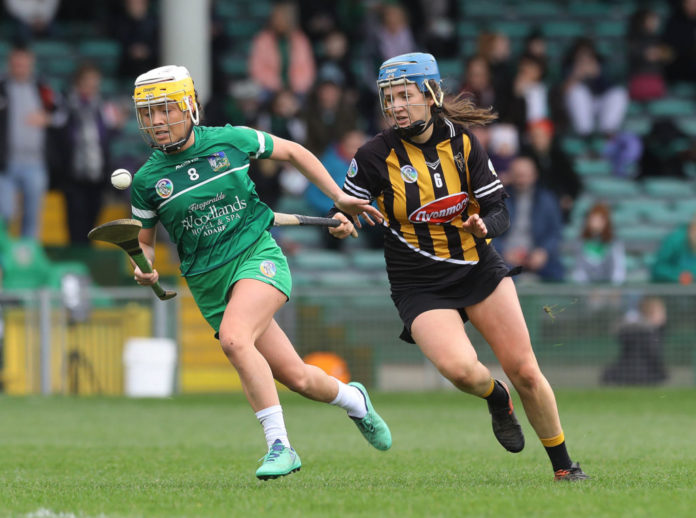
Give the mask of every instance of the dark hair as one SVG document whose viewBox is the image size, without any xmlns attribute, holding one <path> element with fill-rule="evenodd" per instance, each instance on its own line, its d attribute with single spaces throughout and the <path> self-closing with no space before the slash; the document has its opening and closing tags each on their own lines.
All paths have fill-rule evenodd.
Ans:
<svg viewBox="0 0 696 518">
<path fill-rule="evenodd" d="M 538 39 L 545 40 L 545 36 L 543 32 L 539 26 L 534 26 L 529 32 L 524 39 L 524 43 L 523 47 L 526 48 L 530 41 L 536 40 Z"/>
<path fill-rule="evenodd" d="M 453 98 L 444 97 L 441 109 L 433 105 L 432 110 L 434 117 L 445 117 L 450 120 L 468 127 L 471 126 L 483 126 L 496 120 L 498 115 L 494 112 L 492 107 L 485 108 L 481 108 L 475 105 L 468 92 L 461 92 Z M 428 83 L 438 97 L 442 91 L 439 84 L 435 81 L 431 79 Z"/>
<path fill-rule="evenodd" d="M 591 38 L 584 36 L 575 38 L 567 51 L 563 59 L 563 67 L 568 68 L 572 66 L 578 55 L 581 51 L 587 51 L 591 53 L 600 65 L 604 60 L 602 55 L 598 50 L 594 42 Z"/>
<path fill-rule="evenodd" d="M 519 57 L 518 62 L 518 69 L 521 62 L 524 61 L 530 62 L 536 64 L 540 71 L 540 76 L 542 79 L 546 76 L 547 70 L 547 65 L 546 61 L 542 58 L 529 52 L 525 52 Z"/>
<path fill-rule="evenodd" d="M 24 38 L 15 38 L 12 42 L 10 52 L 18 52 L 33 53 L 33 49 L 29 40 Z"/>
</svg>

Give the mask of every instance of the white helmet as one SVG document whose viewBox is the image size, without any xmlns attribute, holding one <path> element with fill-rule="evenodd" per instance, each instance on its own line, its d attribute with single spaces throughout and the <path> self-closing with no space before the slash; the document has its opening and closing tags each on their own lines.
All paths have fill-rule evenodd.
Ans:
<svg viewBox="0 0 696 518">
<path fill-rule="evenodd" d="M 135 106 L 139 130 L 150 147 L 157 148 L 165 152 L 170 152 L 179 150 L 190 136 L 193 126 L 199 124 L 199 112 L 197 98 L 193 81 L 187 69 L 182 66 L 168 65 L 153 69 L 137 77 L 133 98 Z M 170 135 L 170 143 L 164 144 L 158 144 L 155 138 L 155 128 L 152 124 L 146 125 L 143 120 L 143 113 L 150 113 L 151 106 L 163 103 L 167 109 L 167 125 Z M 184 114 L 188 112 L 191 116 L 192 123 L 184 138 L 174 141 L 171 132 L 172 127 L 181 124 L 186 124 L 187 118 L 177 122 L 169 122 L 169 113 L 168 108 L 170 103 L 175 103 Z M 147 120 L 152 121 L 151 115 Z M 147 108 L 147 112 L 142 109 Z"/>
</svg>

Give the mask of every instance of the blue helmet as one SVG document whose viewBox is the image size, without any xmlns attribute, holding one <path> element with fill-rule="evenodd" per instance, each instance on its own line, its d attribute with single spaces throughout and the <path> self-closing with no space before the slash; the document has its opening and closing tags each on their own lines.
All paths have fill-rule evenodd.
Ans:
<svg viewBox="0 0 696 518">
<path fill-rule="evenodd" d="M 425 53 L 407 53 L 389 59 L 380 66 L 377 83 L 380 88 L 389 84 L 397 84 L 404 79 L 409 82 L 415 82 L 421 92 L 426 93 L 427 89 L 425 85 L 425 81 L 430 79 L 434 80 L 439 84 L 441 79 L 437 63 L 435 59 L 431 54 Z"/>
<path fill-rule="evenodd" d="M 409 53 L 394 57 L 384 62 L 380 67 L 377 82 L 379 90 L 381 110 L 387 121 L 391 120 L 395 123 L 391 126 L 401 137 L 408 138 L 421 134 L 433 123 L 435 117 L 431 116 L 426 120 L 421 119 L 413 120 L 411 109 L 417 106 L 428 106 L 427 101 L 412 102 L 406 93 L 406 107 L 408 111 L 409 122 L 408 126 L 401 126 L 397 124 L 393 108 L 387 106 L 394 106 L 394 87 L 409 84 L 415 84 L 420 92 L 426 97 L 430 94 L 435 103 L 434 110 L 442 109 L 443 94 L 441 88 L 441 79 L 436 60 L 431 54 L 423 53 Z M 435 82 L 435 88 L 430 82 Z"/>
</svg>

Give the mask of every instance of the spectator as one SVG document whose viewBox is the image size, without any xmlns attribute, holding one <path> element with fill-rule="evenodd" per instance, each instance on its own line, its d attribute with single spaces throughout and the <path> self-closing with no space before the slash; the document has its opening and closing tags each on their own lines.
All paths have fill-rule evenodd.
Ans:
<svg viewBox="0 0 696 518">
<path fill-rule="evenodd" d="M 677 126 L 672 118 L 664 118 L 660 117 L 653 120 L 650 131 L 643 137 L 642 142 L 643 153 L 640 158 L 640 167 L 639 178 L 650 177 L 671 177 L 686 178 L 685 164 L 696 159 L 696 151 L 692 142 L 686 134 Z"/>
<path fill-rule="evenodd" d="M 234 125 L 255 126 L 261 107 L 261 88 L 251 80 L 243 80 L 228 82 L 222 76 L 218 76 L 214 78 L 212 95 L 203 111 L 204 123 L 211 126 L 223 126 L 228 123 Z"/>
<path fill-rule="evenodd" d="M 310 151 L 318 156 L 325 152 L 330 144 L 338 141 L 340 136 L 356 127 L 357 121 L 355 104 L 344 88 L 344 77 L 340 69 L 328 62 L 320 69 L 317 84 L 307 101 L 304 112 L 304 118 L 307 129 L 307 136 L 305 145 Z"/>
<path fill-rule="evenodd" d="M 347 35 L 342 31 L 337 29 L 329 32 L 322 41 L 322 53 L 320 59 L 319 74 L 321 74 L 321 69 L 328 65 L 332 65 L 341 71 L 345 80 L 345 87 L 350 90 L 358 88 L 358 82 L 355 78 L 352 68 L 352 58 L 350 52 L 350 45 Z"/>
<path fill-rule="evenodd" d="M 562 218 L 558 202 L 553 193 L 537 184 L 538 174 L 533 160 L 528 157 L 518 157 L 513 160 L 510 167 L 510 181 L 506 188 L 510 196 L 505 201 L 510 214 L 511 225 L 508 231 L 494 243 L 509 264 L 522 266 L 528 277 L 545 281 L 562 281 L 564 273 L 560 257 L 560 247 L 562 236 Z"/>
<path fill-rule="evenodd" d="M 496 97 L 500 120 L 504 122 L 508 122 L 516 126 L 519 134 L 523 134 L 528 123 L 548 118 L 549 114 L 547 88 L 544 82 L 545 68 L 544 61 L 528 53 L 520 57 L 516 74 L 511 81 L 499 93 Z"/>
<path fill-rule="evenodd" d="M 410 22 L 411 15 L 418 19 L 419 7 L 416 2 L 409 10 L 396 0 L 380 0 L 372 2 L 366 2 L 362 31 L 365 43 L 361 57 L 363 68 L 362 80 L 369 88 L 369 94 L 374 100 L 374 83 L 371 79 L 373 71 L 383 61 L 397 55 L 416 51 L 419 47 Z M 380 109 L 378 105 L 374 108 Z"/>
<path fill-rule="evenodd" d="M 460 89 L 469 93 L 475 105 L 482 108 L 487 108 L 495 105 L 496 99 L 496 92 L 491 81 L 490 67 L 485 58 L 479 55 L 475 55 L 467 60 L 464 79 Z"/>
<path fill-rule="evenodd" d="M 300 109 L 300 103 L 297 97 L 289 90 L 281 90 L 274 95 L 267 109 L 262 109 L 257 120 L 257 124 L 264 131 L 270 132 L 282 138 L 294 141 L 298 143 L 304 144 L 306 137 L 306 128 L 304 122 L 301 118 Z"/>
<path fill-rule="evenodd" d="M 488 137 L 484 140 L 489 157 L 494 169 L 500 178 L 501 182 L 506 185 L 508 181 L 509 174 L 508 174 L 511 163 L 516 157 L 519 151 L 519 135 L 515 126 L 507 123 L 496 123 L 487 127 L 488 131 Z"/>
<path fill-rule="evenodd" d="M 696 214 L 688 225 L 681 226 L 665 237 L 659 247 L 652 270 L 652 282 L 662 282 L 678 283 L 686 285 L 693 283 L 696 276 Z"/>
<path fill-rule="evenodd" d="M 564 102 L 574 132 L 582 136 L 590 136 L 594 131 L 610 136 L 618 131 L 623 122 L 628 105 L 628 93 L 623 86 L 613 84 L 609 79 L 601 58 L 590 38 L 581 37 L 577 39 L 564 59 Z"/>
<path fill-rule="evenodd" d="M 581 181 L 575 170 L 573 162 L 563 149 L 555 135 L 553 123 L 547 119 L 541 119 L 529 124 L 526 136 L 526 142 L 522 149 L 521 154 L 531 157 L 535 162 L 539 176 L 539 185 L 553 191 L 559 200 L 564 222 L 568 223 L 574 203 L 582 188 Z"/>
<path fill-rule="evenodd" d="M 492 86 L 498 96 L 507 91 L 509 86 L 512 82 L 514 74 L 514 65 L 511 59 L 510 39 L 505 33 L 495 32 L 483 31 L 479 36 L 477 42 L 477 49 L 476 53 L 485 59 L 489 67 Z"/>
<path fill-rule="evenodd" d="M 256 34 L 252 42 L 248 64 L 250 77 L 263 88 L 265 100 L 282 90 L 287 89 L 301 97 L 307 94 L 314 83 L 316 74 L 314 53 L 308 38 L 298 26 L 296 5 L 292 2 L 284 1 L 274 5 L 266 27 Z"/>
<path fill-rule="evenodd" d="M 629 316 L 619 329 L 618 338 L 620 345 L 620 350 L 618 359 L 605 369 L 600 380 L 605 384 L 624 385 L 646 385 L 659 383 L 667 379 L 667 371 L 665 367 L 663 356 L 663 339 L 667 321 L 666 305 L 660 297 L 644 297 L 639 304 L 639 313 L 634 317 Z"/>
<path fill-rule="evenodd" d="M 664 65 L 669 61 L 671 52 L 669 48 L 661 42 L 659 34 L 660 24 L 659 14 L 653 10 L 645 8 L 639 8 L 632 16 L 629 23 L 628 38 L 629 67 L 628 72 L 628 85 L 630 98 L 639 101 L 645 101 L 663 97 L 666 92 L 666 85 L 663 77 Z"/>
<path fill-rule="evenodd" d="M 34 77 L 35 56 L 29 47 L 17 45 L 10 52 L 8 59 L 8 75 L 0 80 L 0 216 L 7 224 L 16 215 L 15 200 L 17 191 L 21 192 L 23 198 L 22 211 L 21 236 L 31 238 L 38 238 L 40 217 L 44 195 L 48 185 L 48 175 L 46 155 L 46 129 L 52 122 L 52 114 L 55 110 L 56 104 L 53 93 L 49 87 Z"/>
<path fill-rule="evenodd" d="M 531 30 L 529 34 L 525 38 L 522 51 L 522 55 L 531 55 L 542 61 L 546 67 L 548 60 L 548 47 L 547 42 L 541 29 L 537 27 Z"/>
<path fill-rule="evenodd" d="M 104 190 L 109 184 L 109 172 L 112 168 L 109 153 L 109 145 L 117 127 L 123 126 L 124 116 L 113 104 L 105 102 L 100 96 L 101 74 L 96 65 L 84 64 L 78 68 L 74 79 L 74 83 L 62 114 L 65 118 L 61 130 L 65 171 L 60 176 L 60 186 L 66 197 L 70 238 L 72 243 L 88 243 L 87 232 L 94 227 L 101 207 Z"/>
<path fill-rule="evenodd" d="M 377 54 L 377 60 L 383 60 L 388 59 L 394 56 L 408 53 L 416 51 L 417 47 L 413 33 L 409 24 L 409 18 L 405 9 L 397 3 L 386 2 L 381 6 L 380 13 L 380 22 L 375 33 Z"/>
<path fill-rule="evenodd" d="M 339 185 L 343 185 L 346 174 L 351 165 L 351 161 L 360 146 L 364 144 L 367 138 L 364 132 L 356 129 L 345 131 L 336 141 L 334 141 L 319 158 L 329 172 L 334 180 Z M 315 185 L 309 184 L 304 194 L 305 200 L 317 216 L 325 217 L 334 204 Z M 368 240 L 368 245 L 372 248 L 381 248 L 383 244 L 382 230 L 380 226 L 373 226 L 364 225 L 361 231 Z M 344 242 L 331 236 L 328 232 L 324 231 L 322 235 L 324 247 L 333 250 L 339 250 Z"/>
<path fill-rule="evenodd" d="M 54 31 L 54 20 L 60 4 L 60 0 L 4 0 L 5 8 L 8 14 L 12 19 L 15 33 L 15 37 L 23 41 L 30 41 L 37 37 L 50 36 Z"/>
<path fill-rule="evenodd" d="M 669 47 L 673 60 L 665 67 L 665 74 L 668 82 L 676 82 L 680 81 L 691 82 L 696 81 L 696 0 L 681 0 L 680 5 L 673 3 L 672 12 L 665 25 L 662 35 L 662 40 Z"/>
<path fill-rule="evenodd" d="M 125 0 L 122 11 L 113 22 L 113 36 L 121 44 L 121 54 L 118 71 L 120 77 L 132 80 L 139 75 L 159 64 L 159 25 L 158 20 L 151 11 L 149 0 Z"/>
<path fill-rule="evenodd" d="M 524 99 L 525 113 L 525 123 L 531 123 L 544 119 L 548 119 L 549 114 L 548 107 L 548 94 L 547 87 L 544 81 L 546 73 L 546 66 L 543 59 L 531 54 L 523 54 L 518 61 L 518 69 L 517 74 L 514 79 L 514 94 Z M 519 127 L 521 133 L 525 127 Z"/>
<path fill-rule="evenodd" d="M 340 136 L 340 138 L 333 142 L 321 156 L 320 160 L 328 170 L 335 182 L 339 185 L 343 185 L 344 180 L 351 164 L 351 160 L 361 145 L 365 143 L 366 139 L 366 135 L 361 131 L 355 129 L 347 131 Z M 325 216 L 333 206 L 332 201 L 319 189 L 310 185 L 307 189 L 304 194 L 306 200 L 313 210 L 315 215 L 320 216 Z"/>
<path fill-rule="evenodd" d="M 547 87 L 546 98 L 548 117 L 553 123 L 558 133 L 567 131 L 569 127 L 569 122 L 568 117 L 563 100 L 563 84 L 557 80 L 559 71 L 556 61 L 550 59 L 548 51 L 549 44 L 542 31 L 539 27 L 535 27 L 530 32 L 525 39 L 521 53 L 522 56 L 532 56 L 543 69 L 543 75 L 544 83 Z"/>
<path fill-rule="evenodd" d="M 377 110 L 374 93 L 374 84 L 366 82 L 359 72 L 355 72 L 355 63 L 360 63 L 350 49 L 355 48 L 349 44 L 349 32 L 335 28 L 327 34 L 322 42 L 321 49 L 319 71 L 329 65 L 336 67 L 342 72 L 344 80 L 343 87 L 346 95 L 354 104 L 352 118 L 359 119 L 361 125 L 366 127 L 371 134 L 377 131 Z"/>
<path fill-rule="evenodd" d="M 580 241 L 575 241 L 574 260 L 574 266 L 571 275 L 572 281 L 582 284 L 593 283 L 603 283 L 622 284 L 626 278 L 626 272 L 625 249 L 623 243 L 615 238 L 611 216 L 610 207 L 603 203 L 596 203 L 587 211 L 582 229 Z"/>
</svg>

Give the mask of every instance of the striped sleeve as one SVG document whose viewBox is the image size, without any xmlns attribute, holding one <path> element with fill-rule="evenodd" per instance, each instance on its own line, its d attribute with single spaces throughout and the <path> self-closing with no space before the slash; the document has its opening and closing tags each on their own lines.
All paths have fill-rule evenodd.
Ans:
<svg viewBox="0 0 696 518">
<path fill-rule="evenodd" d="M 376 178 L 380 170 L 384 168 L 384 161 L 379 159 L 380 154 L 376 150 L 377 146 L 382 142 L 374 139 L 359 148 L 350 164 L 344 181 L 343 190 L 348 194 L 355 197 L 368 200 L 375 200 L 380 194 L 379 189 L 376 184 Z"/>
<path fill-rule="evenodd" d="M 360 185 L 359 183 L 364 183 L 363 178 L 355 178 L 359 169 L 355 158 L 353 158 L 347 172 L 343 187 L 343 191 L 355 197 L 368 200 L 372 199 L 370 191 L 366 188 Z"/>
<path fill-rule="evenodd" d="M 507 195 L 490 159 L 476 137 L 472 134 L 470 135 L 471 149 L 468 159 L 468 165 L 470 173 L 471 183 L 471 189 L 475 198 L 481 203 L 482 210 L 487 205 L 491 205 L 508 196 Z"/>
</svg>

